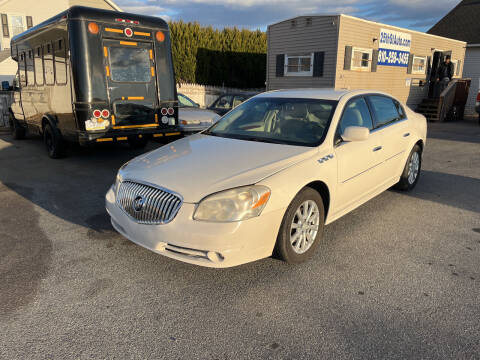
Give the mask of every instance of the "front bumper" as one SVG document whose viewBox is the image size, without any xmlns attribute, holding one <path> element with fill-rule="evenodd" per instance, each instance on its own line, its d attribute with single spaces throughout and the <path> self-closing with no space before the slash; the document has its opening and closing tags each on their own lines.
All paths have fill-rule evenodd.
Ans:
<svg viewBox="0 0 480 360">
<path fill-rule="evenodd" d="M 114 191 L 111 187 L 106 196 L 106 209 L 111 218 L 112 226 L 125 237 L 133 242 L 159 254 L 178 260 L 193 264 L 207 267 L 222 268 L 235 266 L 271 256 L 283 215 L 283 211 L 272 211 L 242 222 L 224 223 L 216 223 L 196 221 L 192 218 L 196 204 L 183 203 L 175 218 L 169 223 L 161 225 L 146 225 L 137 223 L 132 219 L 116 204 Z"/>
</svg>

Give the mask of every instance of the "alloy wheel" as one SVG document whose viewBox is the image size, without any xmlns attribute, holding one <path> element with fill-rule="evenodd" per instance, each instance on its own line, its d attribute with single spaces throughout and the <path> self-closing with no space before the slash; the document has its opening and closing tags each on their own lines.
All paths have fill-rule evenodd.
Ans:
<svg viewBox="0 0 480 360">
<path fill-rule="evenodd" d="M 317 236 L 320 222 L 320 213 L 317 204 L 311 200 L 307 200 L 298 207 L 293 218 L 290 230 L 290 243 L 295 253 L 302 254 L 306 252 L 313 244 Z"/>
<path fill-rule="evenodd" d="M 420 157 L 418 152 L 414 152 L 411 157 L 409 164 L 408 171 L 408 181 L 410 185 L 414 184 L 417 178 L 419 172 L 420 164 Z"/>
</svg>

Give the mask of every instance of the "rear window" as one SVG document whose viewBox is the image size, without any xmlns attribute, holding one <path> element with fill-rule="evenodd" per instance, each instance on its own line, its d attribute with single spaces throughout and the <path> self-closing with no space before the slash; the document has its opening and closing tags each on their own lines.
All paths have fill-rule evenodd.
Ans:
<svg viewBox="0 0 480 360">
<path fill-rule="evenodd" d="M 153 104 L 144 102 L 138 102 L 136 101 L 126 102 L 119 101 L 114 103 L 114 107 L 115 113 L 118 117 L 125 118 L 129 118 L 144 117 L 153 114 L 154 110 Z"/>
<path fill-rule="evenodd" d="M 111 80 L 119 82 L 150 82 L 151 76 L 150 62 L 148 49 L 119 47 L 111 47 L 109 53 L 111 73 Z"/>
</svg>

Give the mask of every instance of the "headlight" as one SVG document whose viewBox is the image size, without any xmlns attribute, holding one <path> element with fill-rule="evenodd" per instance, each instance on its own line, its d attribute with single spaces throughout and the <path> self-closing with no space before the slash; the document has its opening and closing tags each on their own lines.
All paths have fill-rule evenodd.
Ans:
<svg viewBox="0 0 480 360">
<path fill-rule="evenodd" d="M 245 220 L 254 217 L 259 216 L 269 199 L 271 193 L 269 188 L 259 185 L 247 186 L 224 191 L 208 196 L 200 202 L 194 214 L 193 218 L 196 220 L 216 222 L 232 222 Z"/>
<path fill-rule="evenodd" d="M 122 181 L 122 179 L 120 173 L 121 172 L 118 172 L 115 179 L 113 190 L 115 195 L 117 194 L 119 186 Z"/>
</svg>

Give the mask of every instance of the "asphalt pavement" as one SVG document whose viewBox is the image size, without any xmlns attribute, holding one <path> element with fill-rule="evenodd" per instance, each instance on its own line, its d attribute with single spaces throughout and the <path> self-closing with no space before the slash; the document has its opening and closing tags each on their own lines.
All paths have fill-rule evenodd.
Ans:
<svg viewBox="0 0 480 360">
<path fill-rule="evenodd" d="M 123 146 L 101 146 L 86 149 L 73 148 L 66 159 L 49 160 L 39 137 L 16 141 L 4 134 L 0 135 L 0 359 L 124 358 L 161 359 L 369 359 L 441 358 L 480 359 L 480 128 L 476 122 L 430 124 L 421 177 L 415 190 L 409 194 L 389 190 L 327 227 L 324 239 L 315 256 L 308 263 L 292 266 L 274 259 L 266 259 L 234 268 L 220 270 L 197 267 L 163 257 L 131 243 L 113 230 L 104 209 L 104 196 L 121 164 L 143 151 L 133 151 Z M 149 150 L 160 145 L 152 142 Z"/>
</svg>

